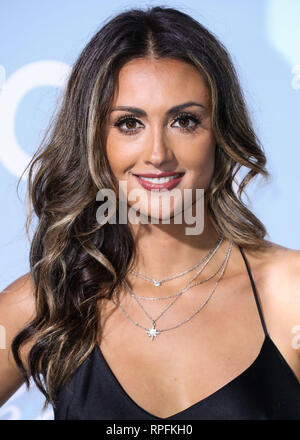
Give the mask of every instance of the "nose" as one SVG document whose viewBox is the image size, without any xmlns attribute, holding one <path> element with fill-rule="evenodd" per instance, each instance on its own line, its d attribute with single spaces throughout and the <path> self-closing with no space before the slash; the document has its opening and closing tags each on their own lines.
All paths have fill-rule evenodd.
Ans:
<svg viewBox="0 0 300 440">
<path fill-rule="evenodd" d="M 146 140 L 147 144 L 146 148 L 144 150 L 144 163 L 152 165 L 158 168 L 165 164 L 173 161 L 175 157 L 171 147 L 168 143 L 163 128 L 155 127 L 151 130 L 149 130 L 149 138 Z"/>
</svg>

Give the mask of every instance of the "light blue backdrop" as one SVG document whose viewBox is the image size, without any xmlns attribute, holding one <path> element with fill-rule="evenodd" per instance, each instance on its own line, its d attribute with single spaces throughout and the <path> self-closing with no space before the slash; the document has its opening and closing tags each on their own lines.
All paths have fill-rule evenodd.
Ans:
<svg viewBox="0 0 300 440">
<path fill-rule="evenodd" d="M 29 245 L 25 235 L 25 179 L 20 188 L 21 199 L 17 199 L 16 182 L 27 161 L 36 149 L 41 138 L 69 69 L 85 45 L 104 20 L 130 7 L 141 7 L 146 5 L 141 1 L 66 0 L 62 1 L 12 0 L 0 3 L 0 193 L 1 205 L 0 228 L 1 269 L 0 274 L 0 292 L 11 282 L 29 270 L 28 257 Z M 264 185 L 262 180 L 252 183 L 247 192 L 251 201 L 249 205 L 266 226 L 269 233 L 267 239 L 292 249 L 300 249 L 299 221 L 300 217 L 299 173 L 300 154 L 299 135 L 300 87 L 300 0 L 187 0 L 183 1 L 147 2 L 147 6 L 162 4 L 179 8 L 197 19 L 217 35 L 230 51 L 237 68 L 256 129 L 267 155 L 269 170 L 273 177 L 269 185 Z M 53 419 L 53 412 L 51 408 L 42 414 L 41 410 L 44 398 L 33 385 L 28 394 L 23 385 L 0 410 L 0 419 Z"/>
</svg>

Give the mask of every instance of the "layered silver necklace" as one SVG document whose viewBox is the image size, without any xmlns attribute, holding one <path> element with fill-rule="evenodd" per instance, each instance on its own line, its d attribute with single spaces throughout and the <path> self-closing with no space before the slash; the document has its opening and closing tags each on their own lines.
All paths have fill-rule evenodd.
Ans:
<svg viewBox="0 0 300 440">
<path fill-rule="evenodd" d="M 221 244 L 223 240 L 223 239 L 222 235 L 217 241 L 213 248 L 209 251 L 208 255 L 206 256 L 199 262 L 190 268 L 178 274 L 173 275 L 159 280 L 149 277 L 135 271 L 134 269 L 128 272 L 138 277 L 154 284 L 154 286 L 159 287 L 164 283 L 168 281 L 172 280 L 185 275 L 193 270 L 197 267 L 203 262 L 213 253 L 214 253 Z"/>
<path fill-rule="evenodd" d="M 139 303 L 138 299 L 146 300 L 155 301 L 163 300 L 176 297 L 175 298 L 174 302 L 171 302 L 168 307 L 170 307 L 177 299 L 180 296 L 187 290 L 189 286 L 204 269 L 215 254 L 221 245 L 223 239 L 217 241 L 217 245 L 215 245 L 213 249 L 209 252 L 207 256 L 202 259 L 201 262 L 206 261 L 203 265 L 195 274 L 192 278 L 184 287 L 180 292 L 172 295 L 160 297 L 147 297 L 139 296 L 135 295 L 125 279 L 124 284 L 125 286 L 130 293 L 133 298 Z M 217 274 L 220 268 L 218 268 L 216 272 L 211 276 L 204 280 L 198 283 L 202 284 L 207 281 Z M 177 276 L 183 276 L 184 273 L 188 273 L 186 271 Z M 173 276 L 169 279 L 174 279 L 175 277 Z"/>
<path fill-rule="evenodd" d="M 174 329 L 189 321 L 202 310 L 212 296 L 219 282 L 223 275 L 228 262 L 232 247 L 232 242 L 229 243 L 229 246 L 224 259 L 222 263 L 215 273 L 206 279 L 192 284 L 194 280 L 203 270 L 221 245 L 223 238 L 220 238 L 216 244 L 206 257 L 205 257 L 198 263 L 191 268 L 179 274 L 168 277 L 161 280 L 156 280 L 141 274 L 135 273 L 131 271 L 133 274 L 148 281 L 159 283 L 155 286 L 159 287 L 162 283 L 186 274 L 200 265 L 203 261 L 208 260 L 196 273 L 193 277 L 177 294 L 163 297 L 146 297 L 136 296 L 126 281 L 124 283 L 125 288 L 126 288 L 146 315 L 152 322 L 152 328 L 146 328 L 131 318 L 118 299 L 115 289 L 113 292 L 114 297 L 118 305 L 126 317 L 136 326 L 146 331 L 147 335 L 153 340 L 161 333 Z M 187 318 L 174 326 L 167 328 L 158 330 L 156 327 L 156 323 L 161 316 L 174 304 L 181 295 L 193 287 L 209 280 L 215 276 L 220 270 L 221 268 L 221 273 L 210 293 L 200 307 Z M 146 310 L 139 300 L 139 299 L 146 300 L 163 300 L 170 298 L 174 298 L 160 314 L 155 320 Z"/>
</svg>

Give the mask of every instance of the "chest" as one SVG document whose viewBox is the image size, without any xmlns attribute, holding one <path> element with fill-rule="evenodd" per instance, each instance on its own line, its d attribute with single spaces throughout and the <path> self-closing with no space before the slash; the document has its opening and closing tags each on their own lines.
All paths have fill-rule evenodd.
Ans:
<svg viewBox="0 0 300 440">
<path fill-rule="evenodd" d="M 238 376 L 252 364 L 260 352 L 264 337 L 255 303 L 250 290 L 246 288 L 243 295 L 238 298 L 234 294 L 225 301 L 221 293 L 218 298 L 191 320 L 175 329 L 161 333 L 153 340 L 147 336 L 146 331 L 136 326 L 118 309 L 105 322 L 100 348 L 107 365 L 124 391 L 138 406 L 152 414 L 164 418 L 181 411 L 208 397 Z M 184 308 L 179 306 L 177 312 L 177 321 L 186 316 Z M 156 328 L 166 328 L 170 323 L 167 318 Z M 137 320 L 143 317 L 134 316 Z"/>
</svg>

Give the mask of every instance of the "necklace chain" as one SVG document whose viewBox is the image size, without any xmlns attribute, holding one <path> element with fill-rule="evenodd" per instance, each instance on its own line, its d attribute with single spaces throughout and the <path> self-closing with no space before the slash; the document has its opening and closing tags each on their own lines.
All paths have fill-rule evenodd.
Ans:
<svg viewBox="0 0 300 440">
<path fill-rule="evenodd" d="M 154 284 L 157 287 L 161 286 L 164 283 L 171 280 L 175 279 L 188 273 L 195 269 L 197 267 L 208 258 L 211 253 L 221 244 L 223 240 L 223 236 L 220 236 L 217 241 L 213 248 L 209 251 L 208 255 L 206 256 L 199 262 L 190 268 L 180 273 L 157 280 L 153 278 L 145 276 L 145 275 L 138 272 L 133 269 L 129 272 L 133 274 L 135 276 L 150 282 Z"/>
<path fill-rule="evenodd" d="M 203 283 L 207 281 L 211 278 L 217 273 L 218 273 L 225 263 L 227 252 L 222 263 L 217 270 L 214 275 L 205 280 L 202 280 L 190 285 L 197 275 L 192 278 L 180 291 L 180 292 L 176 294 L 174 300 L 170 302 L 167 306 L 159 315 L 156 319 L 154 319 L 150 316 L 141 303 L 140 303 L 135 295 L 131 289 L 130 288 L 130 292 L 134 295 L 132 295 L 136 301 L 137 303 L 145 313 L 152 322 L 157 322 L 160 317 L 178 300 L 181 295 L 186 292 L 190 290 L 191 288 Z M 128 284 L 127 287 L 129 287 Z"/>
<path fill-rule="evenodd" d="M 130 317 L 118 299 L 116 293 L 116 289 L 114 289 L 113 294 L 115 298 L 118 305 L 126 317 L 135 325 L 140 328 L 145 330 L 149 337 L 153 340 L 159 334 L 163 332 L 169 331 L 178 327 L 191 320 L 194 316 L 200 312 L 207 303 L 212 296 L 219 282 L 223 275 L 228 262 L 232 247 L 232 241 L 231 241 L 228 248 L 224 261 L 222 264 L 223 268 L 220 275 L 215 284 L 212 290 L 200 307 L 187 318 L 179 323 L 171 327 L 163 329 L 157 330 L 156 327 L 156 321 L 160 318 L 161 314 L 155 320 L 147 313 L 143 307 L 144 311 L 147 315 L 152 321 L 152 328 L 148 329 L 137 322 Z M 202 282 L 198 282 L 199 285 Z M 187 288 L 187 284 L 184 288 Z M 166 309 L 163 313 L 167 310 Z M 194 284 L 197 285 L 197 283 Z"/>
<path fill-rule="evenodd" d="M 214 247 L 208 254 L 205 258 L 201 260 L 202 262 L 206 260 L 207 260 L 203 265 L 196 273 L 190 281 L 185 285 L 183 289 L 184 289 L 189 286 L 189 285 L 204 269 L 215 254 L 221 245 L 223 241 L 222 237 L 221 240 L 217 242 L 217 246 L 214 246 Z M 125 285 L 130 292 L 132 296 L 138 299 L 153 301 L 158 300 L 164 300 L 175 297 L 181 295 L 181 290 L 179 293 L 172 295 L 160 297 L 152 297 L 136 296 L 126 281 L 125 280 Z M 217 271 L 211 276 L 201 282 L 202 283 L 207 281 L 214 277 L 219 270 L 218 268 Z"/>
</svg>

